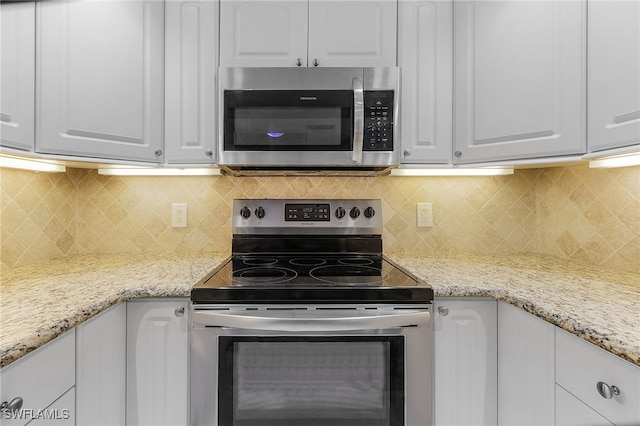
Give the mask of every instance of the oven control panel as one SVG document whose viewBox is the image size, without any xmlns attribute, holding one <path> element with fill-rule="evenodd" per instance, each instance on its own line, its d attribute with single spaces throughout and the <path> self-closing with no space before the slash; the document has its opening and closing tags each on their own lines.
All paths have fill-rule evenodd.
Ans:
<svg viewBox="0 0 640 426">
<path fill-rule="evenodd" d="M 264 199 L 237 199 L 233 201 L 232 226 L 234 234 L 263 234 L 267 233 L 284 234 L 382 234 L 382 204 L 380 199 L 342 199 L 320 200 Z"/>
</svg>

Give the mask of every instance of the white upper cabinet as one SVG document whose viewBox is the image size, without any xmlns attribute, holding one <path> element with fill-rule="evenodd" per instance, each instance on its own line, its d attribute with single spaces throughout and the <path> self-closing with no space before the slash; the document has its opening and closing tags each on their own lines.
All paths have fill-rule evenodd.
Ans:
<svg viewBox="0 0 640 426">
<path fill-rule="evenodd" d="M 165 162 L 177 164 L 210 164 L 216 162 L 214 157 L 216 137 L 216 93 L 215 78 L 217 71 L 218 49 L 218 1 L 167 0 L 165 4 L 165 131 L 164 135 L 165 147 Z"/>
<path fill-rule="evenodd" d="M 0 44 L 0 145 L 30 151 L 34 150 L 34 114 L 35 102 L 34 98 L 35 50 L 35 2 L 15 2 L 13 3 L 1 3 L 0 8 Z"/>
<path fill-rule="evenodd" d="M 36 56 L 37 103 L 36 116 L 37 121 L 36 148 L 38 152 L 121 160 L 132 160 L 157 162 L 162 160 L 163 110 L 164 1 L 128 1 L 108 0 L 86 1 L 52 0 L 38 2 Z"/>
<path fill-rule="evenodd" d="M 454 8 L 454 151 L 454 163 L 469 163 L 583 154 L 586 149 L 585 121 L 586 93 L 586 7 L 585 1 L 454 1 Z"/>
<path fill-rule="evenodd" d="M 608 149 L 640 144 L 640 1 L 629 1 L 596 0 L 588 2 L 588 144 L 590 153 Z"/>
<path fill-rule="evenodd" d="M 453 1 L 429 0 L 408 0 L 399 2 L 398 64 L 401 69 L 401 141 L 402 163 L 410 164 L 451 163 L 452 129 L 452 33 L 453 29 L 452 10 Z"/>
<path fill-rule="evenodd" d="M 373 67 L 396 66 L 397 22 L 397 9 L 398 5 L 396 0 L 359 1 L 344 1 L 310 0 L 309 8 L 308 66 L 347 67 Z"/>
<path fill-rule="evenodd" d="M 220 8 L 220 67 L 283 67 L 308 66 L 396 66 L 397 0 L 357 1 L 293 0 L 263 1 L 222 0 Z"/>
</svg>

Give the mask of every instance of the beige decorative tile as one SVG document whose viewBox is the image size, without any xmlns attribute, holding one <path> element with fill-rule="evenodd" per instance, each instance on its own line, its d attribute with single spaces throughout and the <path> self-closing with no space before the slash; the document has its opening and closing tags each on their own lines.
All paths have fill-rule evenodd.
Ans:
<svg viewBox="0 0 640 426">
<path fill-rule="evenodd" d="M 591 170 L 584 166 L 519 170 L 512 176 L 486 177 L 379 177 L 375 178 L 353 177 L 110 177 L 98 175 L 95 170 L 70 169 L 64 174 L 42 174 L 4 169 L 0 173 L 2 201 L 1 211 L 2 269 L 75 253 L 132 253 L 185 254 L 211 251 L 228 252 L 231 244 L 230 223 L 232 199 L 240 198 L 382 198 L 384 211 L 384 250 L 389 252 L 442 253 L 462 252 L 467 253 L 536 252 L 634 271 L 640 271 L 640 167 L 608 170 Z M 417 202 L 432 202 L 434 209 L 434 227 L 418 229 L 415 215 Z M 188 228 L 171 228 L 171 205 L 174 201 L 189 203 Z"/>
</svg>

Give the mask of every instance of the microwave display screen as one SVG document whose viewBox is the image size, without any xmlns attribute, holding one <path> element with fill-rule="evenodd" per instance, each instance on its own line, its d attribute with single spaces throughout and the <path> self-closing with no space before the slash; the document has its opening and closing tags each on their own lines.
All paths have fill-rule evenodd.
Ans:
<svg viewBox="0 0 640 426">
<path fill-rule="evenodd" d="M 324 146 L 339 146 L 341 142 L 341 128 L 342 112 L 340 107 L 313 107 L 302 108 L 288 107 L 240 107 L 235 109 L 235 145 L 239 147 L 250 145 L 263 147 L 268 146 L 290 146 L 301 145 Z"/>
</svg>

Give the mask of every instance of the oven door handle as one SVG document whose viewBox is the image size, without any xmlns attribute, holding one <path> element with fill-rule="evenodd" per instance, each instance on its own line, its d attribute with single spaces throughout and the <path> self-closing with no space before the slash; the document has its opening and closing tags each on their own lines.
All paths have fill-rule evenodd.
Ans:
<svg viewBox="0 0 640 426">
<path fill-rule="evenodd" d="M 352 84 L 354 96 L 354 128 L 353 141 L 352 162 L 355 164 L 362 164 L 363 160 L 363 148 L 364 126 L 364 106 L 363 81 L 358 77 L 353 77 Z"/>
<path fill-rule="evenodd" d="M 415 311 L 404 313 L 399 313 L 376 315 L 346 316 L 332 317 L 311 317 L 295 316 L 287 317 L 283 315 L 278 317 L 228 313 L 195 311 L 192 317 L 194 324 L 205 326 L 223 327 L 250 330 L 289 332 L 323 332 L 369 330 L 374 330 L 414 326 L 429 324 L 431 320 L 431 315 L 429 311 Z"/>
</svg>

